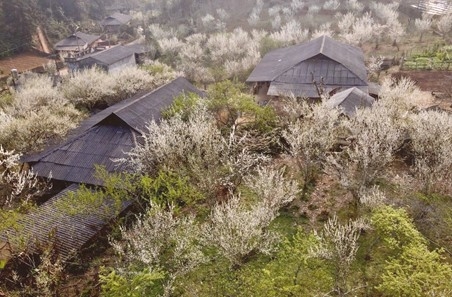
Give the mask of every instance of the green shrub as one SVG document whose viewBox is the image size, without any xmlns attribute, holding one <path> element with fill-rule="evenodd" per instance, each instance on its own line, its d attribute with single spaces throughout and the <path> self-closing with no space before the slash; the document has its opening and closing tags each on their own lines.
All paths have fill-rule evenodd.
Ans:
<svg viewBox="0 0 452 297">
<path fill-rule="evenodd" d="M 192 186 L 187 179 L 176 173 L 164 170 L 160 170 L 155 178 L 147 176 L 142 176 L 140 180 L 140 186 L 146 200 L 147 200 L 162 206 L 173 205 L 177 208 L 195 206 L 199 201 L 203 199 L 203 195 Z"/>
<path fill-rule="evenodd" d="M 199 103 L 201 99 L 198 95 L 193 93 L 187 94 L 182 94 L 176 97 L 171 105 L 166 109 L 162 112 L 162 116 L 164 119 L 168 119 L 178 114 L 182 115 L 182 119 L 187 120 L 188 116 Z"/>
<path fill-rule="evenodd" d="M 242 84 L 236 83 L 229 81 L 222 81 L 211 86 L 208 91 L 208 107 L 215 112 L 226 115 L 225 117 L 221 116 L 219 117 L 221 122 L 230 128 L 234 124 L 262 132 L 269 132 L 278 125 L 277 117 L 274 109 L 268 106 L 261 106 L 254 100 L 253 96 L 244 93 L 246 86 Z M 241 121 L 237 121 L 240 117 Z"/>
<path fill-rule="evenodd" d="M 147 269 L 140 271 L 123 274 L 118 273 L 114 270 L 109 270 L 104 268 L 99 275 L 102 292 L 100 296 L 111 297 L 131 297 L 154 296 L 158 296 L 161 290 L 161 281 L 164 277 L 161 273 L 150 271 Z"/>
</svg>

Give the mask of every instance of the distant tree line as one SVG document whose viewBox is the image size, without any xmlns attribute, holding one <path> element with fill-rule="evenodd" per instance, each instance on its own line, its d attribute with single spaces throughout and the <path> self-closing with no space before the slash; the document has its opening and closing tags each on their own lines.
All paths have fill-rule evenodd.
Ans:
<svg viewBox="0 0 452 297">
<path fill-rule="evenodd" d="M 37 24 L 44 27 L 51 38 L 58 38 L 72 30 L 76 29 L 75 24 L 87 20 L 98 20 L 106 15 L 105 7 L 113 4 L 114 0 L 71 1 L 69 0 L 17 0 L 15 1 L 2 1 L 0 4 L 0 28 L 2 28 L 0 35 L 0 57 L 8 56 L 14 53 L 21 52 L 31 47 L 33 34 L 35 33 Z"/>
</svg>

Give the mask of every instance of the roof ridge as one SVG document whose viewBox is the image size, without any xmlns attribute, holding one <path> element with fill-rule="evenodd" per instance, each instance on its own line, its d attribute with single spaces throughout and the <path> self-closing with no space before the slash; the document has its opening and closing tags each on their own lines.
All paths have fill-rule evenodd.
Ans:
<svg viewBox="0 0 452 297">
<path fill-rule="evenodd" d="M 323 35 L 324 39 L 322 41 L 321 54 L 322 54 L 326 57 L 337 62 L 338 63 L 343 65 L 359 79 L 367 85 L 368 84 L 367 79 L 367 77 L 361 77 L 361 75 L 355 71 L 354 67 L 350 67 L 346 61 L 341 61 L 337 56 L 329 54 L 323 52 L 324 45 L 327 35 Z M 352 51 L 357 50 L 358 50 L 363 54 L 362 50 L 354 46 L 347 43 L 336 40 L 330 37 L 328 42 L 344 48 L 350 53 L 353 54 Z"/>
<path fill-rule="evenodd" d="M 321 39 L 321 43 L 318 51 L 314 54 L 303 58 L 299 61 L 292 65 L 288 66 L 280 71 L 280 73 L 276 74 L 272 77 L 272 80 L 274 80 L 283 73 L 288 70 L 302 62 L 312 58 L 320 54 L 324 56 L 341 64 L 343 64 L 325 53 L 324 52 L 325 45 L 327 38 L 334 42 L 341 44 L 343 43 L 329 37 L 327 35 L 323 35 L 319 37 L 318 37 L 306 42 L 302 42 L 298 44 L 290 46 L 277 49 L 274 50 L 266 54 L 266 55 L 279 51 L 283 50 L 283 51 L 288 49 L 291 48 L 302 48 L 302 49 L 307 46 L 309 44 Z M 359 76 L 355 73 L 355 75 Z"/>
<path fill-rule="evenodd" d="M 114 114 L 119 117 L 119 115 L 117 115 L 117 113 L 129 107 L 135 103 L 141 100 L 145 97 L 171 84 L 182 77 L 179 77 L 172 80 L 172 81 L 148 92 L 147 92 L 141 96 L 131 101 L 125 105 L 111 112 L 113 113 L 110 114 Z"/>
<path fill-rule="evenodd" d="M 323 54 L 323 51 L 325 43 L 326 35 L 323 35 L 322 37 L 322 41 L 319 52 Z"/>
</svg>

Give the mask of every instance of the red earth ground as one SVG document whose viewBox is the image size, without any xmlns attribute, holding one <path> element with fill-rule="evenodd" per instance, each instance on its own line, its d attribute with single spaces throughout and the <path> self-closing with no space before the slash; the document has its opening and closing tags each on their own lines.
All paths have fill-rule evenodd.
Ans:
<svg viewBox="0 0 452 297">
<path fill-rule="evenodd" d="M 31 70 L 44 65 L 53 60 L 47 58 L 42 54 L 36 52 L 30 51 L 30 52 L 18 54 L 4 59 L 0 59 L 0 78 L 5 76 L 9 76 L 11 69 L 17 69 L 18 72 L 31 71 Z"/>
<path fill-rule="evenodd" d="M 437 71 L 433 70 L 429 71 L 399 71 L 392 74 L 392 76 L 396 78 L 407 77 L 416 82 L 416 85 L 423 91 L 431 92 L 434 96 L 435 100 L 434 105 L 438 105 L 442 108 L 448 110 L 452 110 L 452 71 Z"/>
</svg>

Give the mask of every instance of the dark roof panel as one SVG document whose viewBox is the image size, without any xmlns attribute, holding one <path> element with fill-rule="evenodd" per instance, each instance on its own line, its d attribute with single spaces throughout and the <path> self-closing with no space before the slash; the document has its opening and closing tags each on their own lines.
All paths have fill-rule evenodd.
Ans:
<svg viewBox="0 0 452 297">
<path fill-rule="evenodd" d="M 318 83 L 322 82 L 326 85 L 334 85 L 365 86 L 368 84 L 349 70 L 343 65 L 321 54 L 301 62 L 278 76 L 272 81 L 277 82 L 293 84 L 312 84 L 314 80 Z"/>
<path fill-rule="evenodd" d="M 100 112 L 92 117 L 88 121 L 81 124 L 80 129 L 86 129 L 98 123 L 113 114 L 120 118 L 132 128 L 138 131 L 144 130 L 146 124 L 152 120 L 160 121 L 161 115 L 161 111 L 167 107 L 169 107 L 175 97 L 184 93 L 195 93 L 201 96 L 204 94 L 184 78 L 177 78 L 171 82 L 150 92 L 145 93 L 120 102 Z"/>
<path fill-rule="evenodd" d="M 39 176 L 47 176 L 51 171 L 53 179 L 80 183 L 99 184 L 99 182 L 91 178 L 95 170 L 95 165 L 104 165 L 107 169 L 116 168 L 112 159 L 121 158 L 125 156 L 125 152 L 130 151 L 133 147 L 133 140 L 135 131 L 127 127 L 108 125 L 99 125 L 88 130 L 80 136 L 69 141 L 64 145 L 43 153 L 40 158 L 32 163 L 32 166 Z"/>
<path fill-rule="evenodd" d="M 37 252 L 37 245 L 49 242 L 49 236 L 52 232 L 57 245 L 57 249 L 62 260 L 67 260 L 72 257 L 74 252 L 78 251 L 83 247 L 112 219 L 120 212 L 124 211 L 132 203 L 128 202 L 123 202 L 119 209 L 102 207 L 102 213 L 94 211 L 90 213 L 70 214 L 63 211 L 57 206 L 57 202 L 60 203 L 65 201 L 72 202 L 66 194 L 76 191 L 80 186 L 73 184 L 61 192 L 50 199 L 34 211 L 27 215 L 18 222 L 18 230 L 8 230 L 7 232 L 0 234 L 0 240 L 6 241 L 13 245 L 17 243 L 17 240 L 10 240 L 20 235 L 21 242 L 26 246 L 28 253 L 32 253 Z M 113 201 L 105 201 L 105 206 L 109 205 Z"/>
<path fill-rule="evenodd" d="M 100 64 L 102 65 L 109 66 L 122 60 L 135 55 L 133 48 L 126 47 L 121 45 L 117 45 L 108 49 L 98 52 L 83 56 L 83 57 L 77 61 L 82 65 Z"/>
<path fill-rule="evenodd" d="M 315 86 L 313 83 L 300 84 L 294 83 L 271 82 L 267 94 L 271 96 L 290 96 L 310 98 L 319 98 L 319 96 Z M 354 87 L 353 85 L 347 85 L 332 84 L 324 86 L 325 92 L 328 93 L 336 89 L 342 90 Z M 368 86 L 358 86 L 358 88 L 364 92 L 368 92 Z"/>
</svg>

